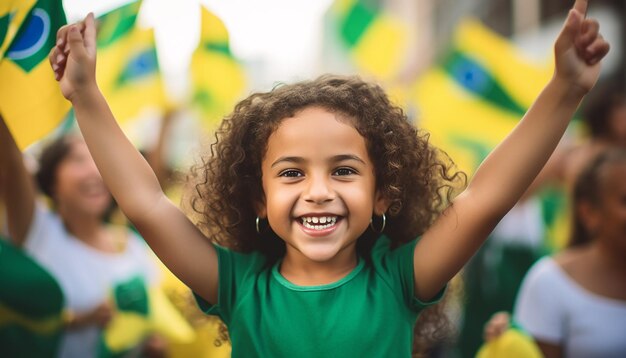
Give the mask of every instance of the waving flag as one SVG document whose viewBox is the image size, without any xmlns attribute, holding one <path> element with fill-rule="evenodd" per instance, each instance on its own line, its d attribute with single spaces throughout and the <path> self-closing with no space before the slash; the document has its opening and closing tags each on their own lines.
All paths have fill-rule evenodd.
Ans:
<svg viewBox="0 0 626 358">
<path fill-rule="evenodd" d="M 390 80 L 398 73 L 407 55 L 408 47 L 408 26 L 382 9 L 378 1 L 338 0 L 333 4 L 329 14 L 343 44 L 348 50 L 350 57 L 358 69 L 368 75 L 373 75 L 382 80 Z"/>
<path fill-rule="evenodd" d="M 165 106 L 165 96 L 159 69 L 153 29 L 141 29 L 136 26 L 136 20 L 142 1 L 135 1 L 99 17 L 98 21 L 99 25 L 97 42 L 98 52 L 97 79 L 101 89 L 110 106 L 113 113 L 118 121 L 122 122 L 138 117 L 146 107 L 155 107 L 159 108 Z"/>
<path fill-rule="evenodd" d="M 8 243 L 8 239 L 0 238 L 0 294 L 0 345 L 3 357 L 51 357 L 56 356 L 62 332 L 62 314 L 64 299 L 59 285 L 52 276 L 22 251 Z"/>
<path fill-rule="evenodd" d="M 459 26 L 454 39 L 454 47 L 439 65 L 429 71 L 417 81 L 414 87 L 414 100 L 419 112 L 420 126 L 429 131 L 434 144 L 444 149 L 455 161 L 460 168 L 471 175 L 486 156 L 514 127 L 543 87 L 550 79 L 551 69 L 547 66 L 539 66 L 528 61 L 505 39 L 492 32 L 477 21 L 467 20 Z"/>
<path fill-rule="evenodd" d="M 3 0 L 0 4 L 0 60 L 1 60 L 16 34 L 29 12 L 35 4 L 35 0 Z"/>
<path fill-rule="evenodd" d="M 211 125 L 220 122 L 223 116 L 231 112 L 235 104 L 242 96 L 246 87 L 246 82 L 244 70 L 231 53 L 230 49 L 228 32 L 222 21 L 202 6 L 200 43 L 192 55 L 191 70 L 193 93 L 192 103 L 199 111 L 204 123 Z"/>
<path fill-rule="evenodd" d="M 52 130 L 62 121 L 70 107 L 70 103 L 64 99 L 47 59 L 49 52 L 55 44 L 57 29 L 66 23 L 65 15 L 60 0 L 38 0 L 19 29 L 0 63 L 0 110 L 18 145 L 22 149 Z"/>
<path fill-rule="evenodd" d="M 179 343 L 189 343 L 195 339 L 195 333 L 191 327 L 165 295 L 160 287 L 148 288 L 142 277 L 137 277 L 118 283 L 114 288 L 112 293 L 116 306 L 116 313 L 112 320 L 102 332 L 98 353 L 99 358 L 121 356 L 134 348 L 152 333 L 158 333 L 173 342 Z"/>
</svg>

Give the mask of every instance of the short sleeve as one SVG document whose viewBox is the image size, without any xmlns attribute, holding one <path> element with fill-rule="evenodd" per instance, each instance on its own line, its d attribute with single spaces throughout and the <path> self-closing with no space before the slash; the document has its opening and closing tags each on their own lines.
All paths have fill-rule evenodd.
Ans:
<svg viewBox="0 0 626 358">
<path fill-rule="evenodd" d="M 563 292 L 558 275 L 556 264 L 551 258 L 544 258 L 535 264 L 529 271 L 522 283 L 518 296 L 514 312 L 515 320 L 530 334 L 536 339 L 552 343 L 559 343 L 564 337 L 564 308 L 565 300 L 559 293 Z"/>
<path fill-rule="evenodd" d="M 419 239 L 419 237 L 394 249 L 390 248 L 391 242 L 387 237 L 381 236 L 372 249 L 372 260 L 376 273 L 389 285 L 391 289 L 398 293 L 399 299 L 412 310 L 418 312 L 427 307 L 437 303 L 444 297 L 446 286 L 432 299 L 428 301 L 422 301 L 416 298 L 414 292 L 414 252 L 415 246 Z"/>
<path fill-rule="evenodd" d="M 218 260 L 218 275 L 219 279 L 218 288 L 218 304 L 212 305 L 194 292 L 194 296 L 199 307 L 206 314 L 219 316 L 227 325 L 230 320 L 232 309 L 240 295 L 253 288 L 257 277 L 262 270 L 266 263 L 264 256 L 259 253 L 239 253 L 217 245 L 213 245 L 216 251 Z"/>
</svg>

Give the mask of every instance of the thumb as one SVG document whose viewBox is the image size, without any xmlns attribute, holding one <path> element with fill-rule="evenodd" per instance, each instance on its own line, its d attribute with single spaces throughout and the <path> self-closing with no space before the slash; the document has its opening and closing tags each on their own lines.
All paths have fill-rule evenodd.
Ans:
<svg viewBox="0 0 626 358">
<path fill-rule="evenodd" d="M 87 52 L 85 46 L 83 42 L 83 38 L 77 25 L 72 25 L 68 31 L 68 40 L 70 51 L 70 56 L 73 54 L 75 58 L 79 59 L 83 59 L 87 57 Z"/>
<path fill-rule="evenodd" d="M 573 44 L 576 37 L 580 31 L 581 26 L 583 19 L 583 15 L 576 10 L 572 9 L 569 12 L 562 29 L 556 40 L 555 44 L 555 48 L 558 50 L 562 49 L 564 50 L 568 48 Z"/>
</svg>

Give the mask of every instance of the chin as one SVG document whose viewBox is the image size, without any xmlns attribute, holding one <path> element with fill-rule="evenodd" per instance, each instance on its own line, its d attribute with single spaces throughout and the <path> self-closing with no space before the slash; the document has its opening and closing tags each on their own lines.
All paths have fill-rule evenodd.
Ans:
<svg viewBox="0 0 626 358">
<path fill-rule="evenodd" d="M 333 245 L 315 245 L 315 247 L 300 248 L 300 252 L 306 257 L 310 260 L 316 262 L 326 262 L 331 260 L 337 256 L 340 252 L 340 248 Z"/>
</svg>

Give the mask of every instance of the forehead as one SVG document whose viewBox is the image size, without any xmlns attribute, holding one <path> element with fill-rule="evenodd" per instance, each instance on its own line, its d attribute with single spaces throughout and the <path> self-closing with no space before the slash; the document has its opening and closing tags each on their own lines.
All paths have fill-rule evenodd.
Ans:
<svg viewBox="0 0 626 358">
<path fill-rule="evenodd" d="M 330 156 L 340 154 L 355 154 L 363 159 L 367 159 L 367 149 L 365 140 L 354 127 L 349 118 L 329 111 L 319 107 L 310 107 L 298 112 L 292 117 L 284 119 L 279 126 L 269 137 L 265 159 L 269 159 L 285 155 L 305 157 L 314 156 Z"/>
</svg>

